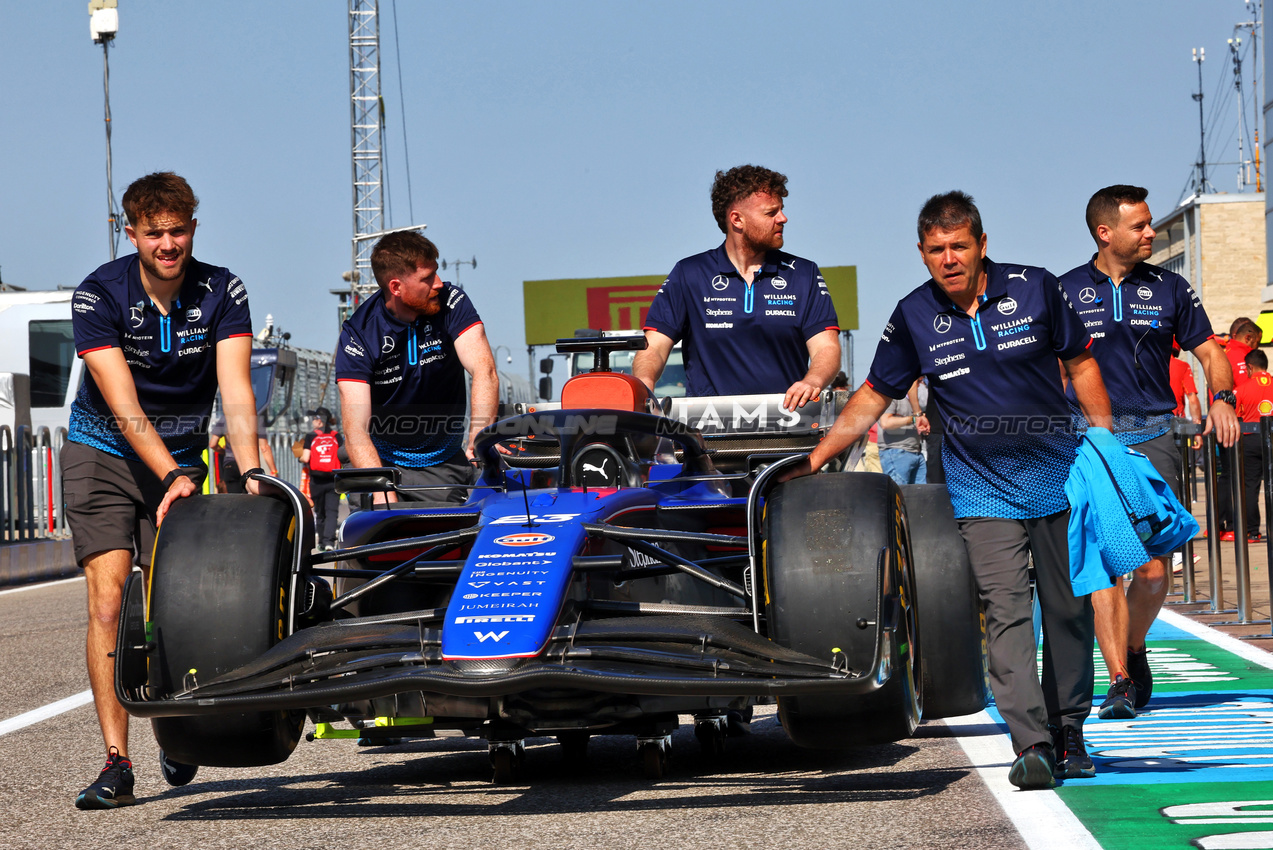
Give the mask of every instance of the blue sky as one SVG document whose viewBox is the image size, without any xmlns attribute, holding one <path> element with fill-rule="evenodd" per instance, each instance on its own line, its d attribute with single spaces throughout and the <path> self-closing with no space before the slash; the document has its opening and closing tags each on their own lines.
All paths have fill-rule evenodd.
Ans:
<svg viewBox="0 0 1273 850">
<path fill-rule="evenodd" d="M 1176 204 L 1196 155 L 1198 122 L 1191 47 L 1205 46 L 1204 87 L 1209 97 L 1232 80 L 1225 41 L 1249 14 L 1241 0 L 1030 3 L 682 2 L 437 3 L 397 0 L 398 55 L 394 47 L 393 0 L 381 0 L 381 44 L 393 226 L 423 222 L 447 259 L 478 257 L 460 272 L 493 341 L 513 349 L 512 371 L 525 372 L 520 282 L 531 279 L 665 273 L 677 259 L 719 244 L 707 196 L 714 169 L 755 161 L 789 175 L 787 249 L 825 265 L 858 265 L 862 330 L 857 336 L 857 375 L 863 376 L 878 332 L 896 300 L 926 277 L 915 249 L 914 216 L 926 196 L 957 187 L 975 195 L 982 210 L 992 257 L 1068 270 L 1092 252 L 1081 214 L 1092 190 L 1117 181 L 1146 185 L 1156 215 Z M 168 168 L 187 176 L 201 200 L 195 256 L 230 268 L 248 283 L 256 326 L 271 312 L 297 344 L 331 351 L 337 334 L 334 289 L 350 262 L 351 212 L 347 5 L 339 0 L 119 1 L 120 31 L 110 56 L 116 194 L 140 174 Z M 6 4 L 0 38 L 0 277 L 31 289 L 75 284 L 107 257 L 101 48 L 92 44 L 83 0 Z M 1217 123 L 1212 159 L 1235 158 L 1236 111 Z M 1235 168 L 1222 165 L 1211 172 L 1217 189 L 1235 191 Z M 414 217 L 409 212 L 403 136 L 404 106 Z"/>
</svg>

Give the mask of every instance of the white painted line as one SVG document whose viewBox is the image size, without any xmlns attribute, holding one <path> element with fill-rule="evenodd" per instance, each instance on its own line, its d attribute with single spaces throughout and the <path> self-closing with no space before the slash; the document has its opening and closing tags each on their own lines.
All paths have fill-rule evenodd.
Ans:
<svg viewBox="0 0 1273 850">
<path fill-rule="evenodd" d="M 65 698 L 45 706 L 8 719 L 0 722 L 0 736 L 56 716 L 92 702 L 93 698 L 91 690 L 87 690 L 69 697 Z"/>
<path fill-rule="evenodd" d="M 946 718 L 943 722 L 956 733 L 956 739 L 988 788 L 1031 850 L 1101 850 L 1101 846 L 1081 822 L 1052 790 L 1021 791 L 1010 784 L 1007 777 L 1015 756 L 1008 738 L 986 711 L 964 717 Z"/>
<path fill-rule="evenodd" d="M 0 590 L 1 595 L 23 592 L 31 590 L 47 588 L 74 582 L 83 582 L 85 577 L 81 576 L 65 579 L 27 585 L 10 589 Z"/>
<path fill-rule="evenodd" d="M 1192 620 L 1171 610 L 1163 609 L 1159 614 L 1159 618 L 1170 625 L 1211 643 L 1245 660 L 1273 670 L 1273 654 L 1212 627 Z"/>
</svg>

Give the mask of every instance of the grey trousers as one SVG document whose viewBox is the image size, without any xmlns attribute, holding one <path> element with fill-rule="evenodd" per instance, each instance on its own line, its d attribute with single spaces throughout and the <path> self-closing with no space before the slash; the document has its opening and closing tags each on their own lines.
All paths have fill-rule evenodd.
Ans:
<svg viewBox="0 0 1273 850">
<path fill-rule="evenodd" d="M 1080 727 L 1090 712 L 1094 681 L 1093 646 L 1094 637 L 1093 614 L 1090 596 L 1074 597 L 1069 578 L 1067 530 L 1069 511 L 1035 519 L 969 518 L 957 520 L 986 613 L 990 679 L 998 710 L 1008 725 L 1016 753 L 1041 742 L 1052 743 L 1047 725 Z M 1032 552 L 1044 631 L 1042 685 L 1038 676 L 1028 569 Z"/>
</svg>

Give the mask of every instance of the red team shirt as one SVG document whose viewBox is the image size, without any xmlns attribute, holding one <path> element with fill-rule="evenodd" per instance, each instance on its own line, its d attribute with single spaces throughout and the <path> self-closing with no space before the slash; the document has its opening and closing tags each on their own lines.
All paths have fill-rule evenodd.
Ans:
<svg viewBox="0 0 1273 850">
<path fill-rule="evenodd" d="M 1243 385 L 1251 376 L 1245 362 L 1245 357 L 1252 349 L 1248 346 L 1236 340 L 1230 340 L 1225 347 L 1225 353 L 1231 364 L 1235 389 Z"/>
<path fill-rule="evenodd" d="M 1173 412 L 1176 417 L 1186 417 L 1185 396 L 1191 394 L 1196 395 L 1197 391 L 1192 371 L 1188 364 L 1178 358 L 1173 357 L 1170 362 L 1170 382 L 1176 401 L 1176 406 Z"/>
<path fill-rule="evenodd" d="M 1258 422 L 1261 416 L 1273 415 L 1273 375 L 1266 371 L 1253 372 L 1236 390 L 1237 402 L 1237 415 L 1245 422 Z"/>
</svg>

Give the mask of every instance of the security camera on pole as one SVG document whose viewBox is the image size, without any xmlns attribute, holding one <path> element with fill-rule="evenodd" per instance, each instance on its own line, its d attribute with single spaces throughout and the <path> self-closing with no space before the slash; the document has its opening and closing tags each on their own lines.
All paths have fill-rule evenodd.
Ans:
<svg viewBox="0 0 1273 850">
<path fill-rule="evenodd" d="M 102 45 L 104 60 L 105 128 L 106 138 L 106 163 L 108 206 L 108 236 L 110 259 L 115 260 L 120 226 L 113 195 L 111 149 L 111 114 L 109 96 L 109 66 L 108 49 L 118 30 L 117 0 L 89 0 L 88 11 L 90 15 L 90 33 L 93 43 Z"/>
</svg>

